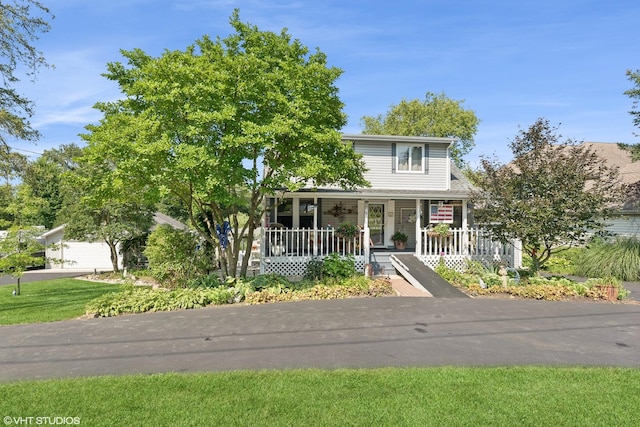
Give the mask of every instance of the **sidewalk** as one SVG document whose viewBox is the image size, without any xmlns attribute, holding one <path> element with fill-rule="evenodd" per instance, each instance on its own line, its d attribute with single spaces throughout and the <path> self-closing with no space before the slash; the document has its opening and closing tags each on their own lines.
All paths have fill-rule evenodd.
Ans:
<svg viewBox="0 0 640 427">
<path fill-rule="evenodd" d="M 394 275 L 389 275 L 390 281 L 391 279 L 391 284 L 397 296 L 408 297 L 433 297 L 430 293 L 419 289 L 415 287 L 405 280 L 405 279 L 398 275 L 392 274 Z"/>
</svg>

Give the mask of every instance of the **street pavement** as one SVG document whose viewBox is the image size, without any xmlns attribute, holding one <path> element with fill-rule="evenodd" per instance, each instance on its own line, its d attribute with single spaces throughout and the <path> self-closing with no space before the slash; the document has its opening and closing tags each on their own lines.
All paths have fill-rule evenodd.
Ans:
<svg viewBox="0 0 640 427">
<path fill-rule="evenodd" d="M 0 326 L 0 381 L 105 375 L 242 370 L 313 368 L 331 369 L 344 368 L 458 366 L 511 366 L 515 365 L 640 367 L 640 304 L 551 302 L 525 300 L 383 297 L 324 301 L 307 301 L 250 306 L 238 305 L 97 319 L 83 319 L 37 324 Z"/>
<path fill-rule="evenodd" d="M 62 278 L 70 278 L 77 277 L 93 273 L 93 270 L 58 269 L 49 269 L 36 270 L 26 271 L 21 278 L 21 283 L 38 282 L 36 281 L 50 280 Z M 0 275 L 0 286 L 5 285 L 17 285 L 17 279 L 9 274 Z"/>
</svg>

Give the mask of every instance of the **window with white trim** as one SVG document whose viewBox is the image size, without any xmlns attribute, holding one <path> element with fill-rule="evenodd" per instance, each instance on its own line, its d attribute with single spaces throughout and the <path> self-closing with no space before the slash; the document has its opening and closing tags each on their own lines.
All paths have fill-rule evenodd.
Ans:
<svg viewBox="0 0 640 427">
<path fill-rule="evenodd" d="M 396 149 L 396 159 L 397 163 L 396 168 L 397 172 L 404 173 L 409 173 L 413 172 L 418 173 L 425 173 L 425 163 L 423 151 L 425 146 L 421 145 L 407 144 L 402 144 L 398 143 Z"/>
</svg>

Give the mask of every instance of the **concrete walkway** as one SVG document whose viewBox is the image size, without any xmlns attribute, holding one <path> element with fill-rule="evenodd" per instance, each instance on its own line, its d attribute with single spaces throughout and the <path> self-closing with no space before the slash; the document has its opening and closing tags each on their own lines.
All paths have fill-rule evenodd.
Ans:
<svg viewBox="0 0 640 427">
<path fill-rule="evenodd" d="M 424 290 L 419 289 L 412 285 L 401 276 L 394 274 L 389 276 L 389 278 L 394 291 L 397 296 L 412 297 L 433 297 L 430 293 Z"/>
<path fill-rule="evenodd" d="M 356 368 L 454 365 L 459 366 L 497 366 L 530 365 L 573 366 L 578 365 L 640 367 L 640 305 L 630 304 L 559 302 L 495 299 L 382 297 L 321 301 L 308 301 L 250 306 L 238 305 L 172 312 L 22 325 L 0 326 L 0 381 L 84 376 L 184 372 L 308 368 Z"/>
</svg>

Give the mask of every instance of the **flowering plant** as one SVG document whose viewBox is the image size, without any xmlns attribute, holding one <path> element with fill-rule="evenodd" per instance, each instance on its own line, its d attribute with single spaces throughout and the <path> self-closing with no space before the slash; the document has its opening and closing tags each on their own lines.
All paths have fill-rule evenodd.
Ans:
<svg viewBox="0 0 640 427">
<path fill-rule="evenodd" d="M 347 223 L 343 223 L 336 229 L 336 233 L 340 236 L 346 238 L 352 238 L 356 236 L 359 231 L 359 227 L 356 225 L 351 224 Z"/>
</svg>

